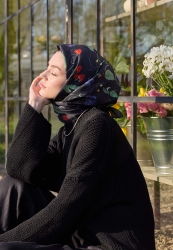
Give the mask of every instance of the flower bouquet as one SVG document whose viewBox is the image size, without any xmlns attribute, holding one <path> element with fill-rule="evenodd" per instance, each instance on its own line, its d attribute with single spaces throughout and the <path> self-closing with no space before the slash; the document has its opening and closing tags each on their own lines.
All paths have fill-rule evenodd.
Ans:
<svg viewBox="0 0 173 250">
<path fill-rule="evenodd" d="M 140 125 L 141 132 L 144 133 L 146 132 L 142 117 L 158 117 L 162 118 L 168 116 L 173 116 L 173 105 L 168 103 L 169 104 L 164 103 L 160 104 L 161 103 L 146 102 L 148 103 L 138 103 L 137 106 L 137 116 L 138 122 Z M 123 103 L 117 103 L 115 108 L 119 109 L 122 112 L 123 116 L 122 118 L 116 119 L 119 123 L 120 122 L 122 128 L 125 128 L 130 121 L 131 117 L 131 103 L 127 102 Z M 148 90 L 150 91 L 145 91 L 145 89 L 144 88 L 140 88 L 140 90 L 138 96 L 147 96 L 151 97 L 158 96 L 164 96 L 166 95 L 162 92 L 164 91 L 158 91 L 154 89 Z"/>
<path fill-rule="evenodd" d="M 169 96 L 173 96 L 173 47 L 162 45 L 159 47 L 154 47 L 145 55 L 145 59 L 143 63 L 143 68 L 141 71 L 142 75 L 146 78 L 150 78 L 154 81 L 152 85 L 145 88 L 141 87 L 137 90 L 139 91 L 138 96 L 143 97 Z M 173 116 L 173 104 L 169 103 L 155 103 L 149 102 L 151 103 L 137 103 L 137 119 L 140 124 L 141 130 L 145 134 L 145 128 L 143 122 L 142 117 L 158 117 L 162 118 L 168 116 Z M 131 118 L 131 103 L 126 102 L 117 104 L 117 108 L 122 112 L 123 116 L 120 120 L 122 128 L 126 127 Z"/>
<path fill-rule="evenodd" d="M 159 47 L 154 47 L 144 56 L 145 58 L 143 65 L 144 66 L 142 71 L 146 78 L 150 78 L 153 79 L 160 89 L 162 89 L 165 95 L 169 96 L 173 96 L 173 47 L 162 45 Z"/>
<path fill-rule="evenodd" d="M 173 105 L 168 103 L 157 103 L 150 102 L 146 103 L 138 103 L 137 106 L 137 116 L 141 127 L 141 131 L 144 133 L 146 132 L 145 129 L 142 117 L 157 117 L 162 118 L 168 116 L 172 116 L 173 114 Z M 153 97 L 158 96 L 165 96 L 165 92 L 164 94 L 162 90 L 158 91 L 154 89 L 149 90 L 151 91 L 145 92 L 145 96 Z"/>
</svg>

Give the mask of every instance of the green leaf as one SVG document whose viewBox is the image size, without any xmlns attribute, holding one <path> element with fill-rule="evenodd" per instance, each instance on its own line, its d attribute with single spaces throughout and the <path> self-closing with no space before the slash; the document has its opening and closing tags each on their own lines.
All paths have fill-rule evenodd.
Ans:
<svg viewBox="0 0 173 250">
<path fill-rule="evenodd" d="M 137 63 L 137 72 L 139 72 L 142 76 L 143 74 L 142 72 L 143 68 L 143 64 L 141 63 Z"/>
<path fill-rule="evenodd" d="M 131 91 L 131 86 L 127 86 L 129 87 L 121 87 L 122 90 L 127 91 L 129 91 L 127 92 Z"/>
<path fill-rule="evenodd" d="M 129 65 L 127 65 L 125 58 L 120 55 L 118 55 L 118 56 L 114 58 L 113 66 L 115 70 L 116 73 L 119 74 L 128 74 L 129 72 Z"/>
<path fill-rule="evenodd" d="M 65 85 L 64 87 L 64 91 L 68 93 L 71 93 L 71 91 L 68 86 L 69 85 Z"/>
<path fill-rule="evenodd" d="M 145 79 L 141 79 L 138 83 L 137 81 L 137 92 L 141 91 L 140 90 L 140 88 L 145 88 L 146 86 L 146 80 Z"/>
<path fill-rule="evenodd" d="M 109 94 L 109 91 L 107 89 L 103 88 L 103 91 L 107 94 Z"/>
<path fill-rule="evenodd" d="M 142 133 L 145 134 L 146 133 L 146 129 L 144 125 L 144 124 L 145 123 L 141 124 L 140 128 Z"/>
<path fill-rule="evenodd" d="M 77 86 L 75 85 L 68 85 L 68 88 L 72 90 L 78 89 L 77 88 Z"/>
<path fill-rule="evenodd" d="M 138 116 L 138 121 L 140 125 L 140 129 L 143 134 L 146 133 L 146 130 L 144 122 L 142 118 L 140 117 L 142 116 Z"/>
<path fill-rule="evenodd" d="M 126 127 L 130 120 L 129 119 L 125 119 L 125 120 L 121 127 L 123 128 Z"/>
<path fill-rule="evenodd" d="M 113 90 L 114 91 L 110 91 L 110 96 L 113 97 L 118 98 L 118 94 Z"/>
<path fill-rule="evenodd" d="M 115 79 L 114 75 L 110 70 L 106 70 L 105 74 L 105 78 L 108 80 L 114 80 Z"/>
<path fill-rule="evenodd" d="M 75 85 L 66 85 L 65 84 L 64 89 L 67 93 L 70 93 L 76 89 L 77 89 L 77 86 Z"/>
<path fill-rule="evenodd" d="M 54 105 L 54 109 L 56 113 L 57 112 L 58 114 L 62 114 L 65 113 L 61 111 L 58 107 Z"/>
<path fill-rule="evenodd" d="M 114 120 L 115 120 L 120 124 L 121 122 L 121 125 L 124 121 L 124 117 L 120 117 L 122 118 L 114 118 Z"/>
<path fill-rule="evenodd" d="M 115 70 L 116 73 L 119 74 L 128 74 L 129 72 L 129 66 L 124 63 L 125 62 L 120 62 L 117 66 Z"/>
</svg>

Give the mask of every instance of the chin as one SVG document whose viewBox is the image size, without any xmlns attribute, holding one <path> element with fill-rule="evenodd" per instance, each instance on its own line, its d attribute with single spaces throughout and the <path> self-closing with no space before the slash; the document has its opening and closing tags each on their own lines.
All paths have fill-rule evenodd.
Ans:
<svg viewBox="0 0 173 250">
<path fill-rule="evenodd" d="M 47 99 L 50 99 L 48 97 L 44 92 L 43 90 L 42 92 L 42 88 L 39 92 L 39 95 Z"/>
<path fill-rule="evenodd" d="M 51 100 L 52 100 L 56 97 L 54 97 L 47 95 L 46 96 L 46 92 L 45 94 L 43 90 L 42 92 L 42 88 L 39 92 L 39 95 L 43 97 L 44 98 Z"/>
</svg>

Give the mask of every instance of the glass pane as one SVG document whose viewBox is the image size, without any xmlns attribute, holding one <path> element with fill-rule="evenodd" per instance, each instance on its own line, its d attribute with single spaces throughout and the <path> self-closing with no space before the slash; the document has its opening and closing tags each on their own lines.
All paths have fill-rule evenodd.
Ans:
<svg viewBox="0 0 173 250">
<path fill-rule="evenodd" d="M 1 4 L 0 13 L 0 22 L 3 18 L 4 20 L 5 14 L 5 0 L 1 0 Z"/>
<path fill-rule="evenodd" d="M 0 28 L 0 56 L 1 54 L 0 59 L 0 97 L 4 97 L 5 95 L 5 57 L 4 53 L 5 49 L 5 41 L 4 37 L 5 38 L 4 34 L 5 30 L 4 29 L 4 25 L 1 25 Z"/>
<path fill-rule="evenodd" d="M 33 28 L 32 26 L 33 31 L 32 35 L 33 43 L 33 59 L 32 57 L 33 63 L 33 76 L 34 78 L 40 74 L 40 72 L 41 72 L 47 68 L 47 63 L 48 65 L 47 59 L 47 55 L 46 46 L 47 42 L 46 40 L 47 32 L 46 17 L 47 13 L 46 6 L 44 1 L 41 1 L 36 4 L 33 5 Z"/>
<path fill-rule="evenodd" d="M 49 40 L 49 53 L 51 57 L 53 54 L 56 50 L 56 45 L 58 44 L 65 43 L 65 5 L 65 1 L 63 0 L 51 0 L 53 1 L 49 1 L 49 25 L 50 23 L 49 30 L 49 35 L 50 39 Z"/>
<path fill-rule="evenodd" d="M 64 124 L 61 122 L 60 122 L 58 118 L 53 109 L 52 105 L 50 104 L 51 105 L 46 105 L 42 111 L 42 113 L 44 116 L 49 122 L 49 124 L 50 122 L 52 126 L 51 137 L 55 136 L 58 132 L 61 126 L 62 127 Z"/>
<path fill-rule="evenodd" d="M 8 21 L 8 79 L 9 91 L 8 95 L 11 96 L 17 96 L 18 94 L 18 54 L 17 35 L 17 31 L 18 27 L 17 22 L 17 16 L 14 17 Z"/>
<path fill-rule="evenodd" d="M 13 1 L 15 0 L 7 0 L 8 2 L 8 15 L 10 15 L 17 11 L 18 9 L 18 0 Z"/>
<path fill-rule="evenodd" d="M 122 0 L 109 0 L 111 1 L 102 0 L 101 3 L 101 42 L 100 46 L 101 50 L 101 54 L 113 65 L 116 74 L 121 82 L 122 88 L 120 95 L 130 95 L 131 82 L 130 77 L 130 59 L 131 55 L 130 44 L 131 40 L 130 35 L 130 11 L 126 12 L 124 8 Z"/>
<path fill-rule="evenodd" d="M 3 164 L 4 166 L 5 160 L 5 103 L 1 101 L 0 102 L 0 168 L 2 167 L 1 164 Z"/>
<path fill-rule="evenodd" d="M 21 8 L 30 3 L 32 1 L 28 0 L 20 0 L 20 8 Z"/>
<path fill-rule="evenodd" d="M 21 109 L 21 113 L 22 112 L 27 102 L 21 102 L 19 104 Z"/>
<path fill-rule="evenodd" d="M 153 162 L 149 145 L 143 120 L 142 119 L 139 115 L 139 112 L 136 117 L 137 121 L 137 143 L 136 147 L 137 151 L 136 156 L 140 166 L 153 166 Z M 123 115 L 123 117 L 116 119 L 116 120 L 121 128 L 130 144 L 131 144 L 131 103 L 127 102 L 123 103 L 124 102 L 117 102 L 119 103 L 115 104 L 115 108 L 119 110 Z"/>
<path fill-rule="evenodd" d="M 148 6 L 143 6 L 145 5 L 144 1 L 139 1 L 142 2 L 136 6 L 138 6 L 137 10 L 136 19 L 136 45 L 137 67 L 137 91 L 142 97 L 142 92 L 145 94 L 143 91 L 140 91 L 140 88 L 146 88 L 146 86 L 151 87 L 153 84 L 159 90 L 160 88 L 150 79 L 146 79 L 146 76 L 140 71 L 143 69 L 144 55 L 149 52 L 151 48 L 156 47 L 160 47 L 160 45 L 173 46 L 173 18 L 172 14 L 173 10 L 173 1 L 167 1 L 159 0 L 161 1 L 148 0 Z"/>
<path fill-rule="evenodd" d="M 96 48 L 96 36 L 97 32 L 96 19 L 96 0 L 90 0 L 86 1 L 82 0 L 73 0 L 73 11 L 74 9 L 73 16 L 73 43 L 76 44 L 84 44 Z"/>
<path fill-rule="evenodd" d="M 61 122 L 60 122 L 58 118 L 53 109 L 52 105 L 49 105 L 48 116 L 48 120 L 52 125 L 52 131 L 51 135 L 52 137 L 57 134 L 61 126 L 62 127 L 64 124 Z"/>
<path fill-rule="evenodd" d="M 142 117 L 140 116 L 139 109 L 139 105 L 137 105 L 137 130 L 136 134 L 137 134 L 136 155 L 138 161 L 141 167 L 142 166 L 154 166 L 152 157 L 150 148 L 149 143 L 147 136 L 145 126 Z"/>
<path fill-rule="evenodd" d="M 143 67 L 143 63 L 145 58 L 145 54 L 149 52 L 151 48 L 156 47 L 163 45 L 172 46 L 173 42 L 173 19 L 172 15 L 173 7 L 173 1 L 162 1 L 164 0 L 156 1 L 152 0 L 148 1 L 147 2 L 141 1 L 137 3 L 136 24 L 136 47 L 137 69 L 137 92 L 138 96 L 146 96 L 146 93 L 153 85 L 159 92 L 160 88 L 151 78 L 146 78 L 142 71 Z M 137 137 L 137 145 L 143 145 L 143 153 L 145 156 L 146 165 L 154 165 L 152 162 L 150 148 L 148 151 L 148 143 L 149 145 L 148 139 L 146 142 L 146 133 L 140 133 L 140 136 Z M 138 108 L 140 105 L 140 111 L 142 116 L 145 115 L 147 116 L 148 104 L 138 104 Z M 154 112 L 152 112 L 151 116 L 155 115 L 156 110 L 156 106 L 150 104 L 150 111 L 153 107 Z M 137 147 L 137 152 L 139 155 L 139 150 Z M 141 162 L 140 165 L 145 165 Z M 146 5 L 144 4 L 149 3 Z"/>
<path fill-rule="evenodd" d="M 8 122 L 9 122 L 8 126 L 9 130 L 9 135 L 8 133 L 9 139 L 9 144 L 11 143 L 14 133 L 14 132 L 16 128 L 17 123 L 19 118 L 19 113 L 18 102 L 14 101 L 9 101 L 8 106 L 9 104 L 8 108 L 9 116 Z"/>
<path fill-rule="evenodd" d="M 31 41 L 31 35 L 29 31 L 31 30 L 30 13 L 30 8 L 27 8 L 25 11 L 21 12 L 20 17 L 19 15 L 20 21 L 20 52 L 21 50 L 20 56 L 20 60 L 21 66 L 20 64 L 21 72 L 21 78 L 20 76 L 21 83 L 20 81 L 21 89 L 21 96 L 27 96 L 28 98 L 30 83 L 31 85 L 31 44 L 30 39 Z"/>
</svg>

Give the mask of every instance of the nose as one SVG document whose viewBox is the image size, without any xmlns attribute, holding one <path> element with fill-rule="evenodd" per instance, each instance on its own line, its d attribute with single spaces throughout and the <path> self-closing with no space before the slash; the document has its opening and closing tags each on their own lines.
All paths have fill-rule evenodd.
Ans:
<svg viewBox="0 0 173 250">
<path fill-rule="evenodd" d="M 47 70 L 43 71 L 41 74 L 40 72 L 40 77 L 45 78 L 43 79 L 47 79 Z"/>
</svg>

